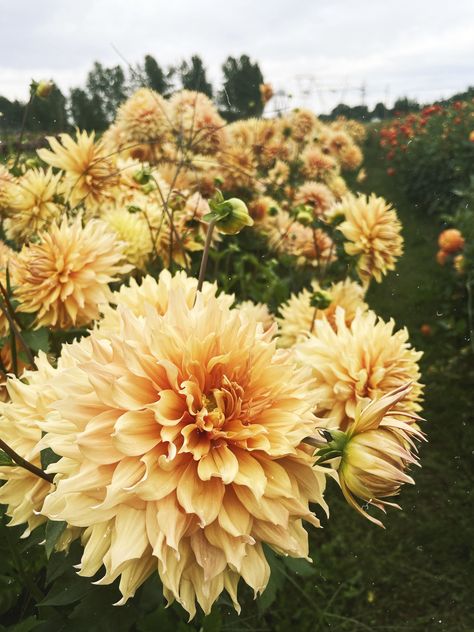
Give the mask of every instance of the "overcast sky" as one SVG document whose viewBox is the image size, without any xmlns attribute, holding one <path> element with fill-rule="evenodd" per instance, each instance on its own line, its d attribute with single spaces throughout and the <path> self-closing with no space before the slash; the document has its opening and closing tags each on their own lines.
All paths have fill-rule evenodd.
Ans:
<svg viewBox="0 0 474 632">
<path fill-rule="evenodd" d="M 259 63 L 265 78 L 275 89 L 291 95 L 291 106 L 308 105 L 323 113 L 339 102 L 360 103 L 364 86 L 368 106 L 380 101 L 391 103 L 398 96 L 416 97 L 424 103 L 474 85 L 474 0 L 138 0 L 0 0 L 0 94 L 12 98 L 26 99 L 30 79 L 53 78 L 64 92 L 83 83 L 95 59 L 108 66 L 123 62 L 120 55 L 132 64 L 143 60 L 144 54 L 151 53 L 163 67 L 198 53 L 203 58 L 214 86 L 220 86 L 220 66 L 228 55 L 248 54 Z"/>
</svg>

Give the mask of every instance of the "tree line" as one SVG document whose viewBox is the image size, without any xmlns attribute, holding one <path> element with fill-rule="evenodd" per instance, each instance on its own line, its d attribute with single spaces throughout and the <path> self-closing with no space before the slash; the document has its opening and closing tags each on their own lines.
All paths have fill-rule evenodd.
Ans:
<svg viewBox="0 0 474 632">
<path fill-rule="evenodd" d="M 118 108 L 132 92 L 141 87 L 149 87 L 165 97 L 180 89 L 199 90 L 216 102 L 223 117 L 228 121 L 262 115 L 263 109 L 260 87 L 264 80 L 259 64 L 251 60 L 247 54 L 237 58 L 229 56 L 222 66 L 223 82 L 221 89 L 216 91 L 207 77 L 206 69 L 201 58 L 195 55 L 177 65 L 163 69 L 152 55 L 146 55 L 143 62 L 125 69 L 120 65 L 107 67 L 96 61 L 88 74 L 84 86 L 72 88 L 66 97 L 55 84 L 47 99 L 32 98 L 28 106 L 28 115 L 24 125 L 25 130 L 57 133 L 72 127 L 88 130 L 104 131 L 114 119 Z M 0 95 L 0 128 L 14 131 L 22 128 L 27 104 L 17 100 L 11 101 Z"/>
</svg>

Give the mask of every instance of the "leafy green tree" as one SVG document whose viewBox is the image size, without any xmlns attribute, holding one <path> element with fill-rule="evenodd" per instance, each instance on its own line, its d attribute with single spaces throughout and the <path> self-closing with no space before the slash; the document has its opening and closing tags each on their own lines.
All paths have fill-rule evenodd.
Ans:
<svg viewBox="0 0 474 632">
<path fill-rule="evenodd" d="M 219 92 L 218 101 L 222 109 L 221 113 L 228 120 L 233 120 L 261 116 L 263 109 L 263 105 L 260 93 L 260 84 L 264 83 L 263 75 L 257 62 L 253 63 L 247 55 L 242 55 L 239 59 L 232 57 L 228 57 L 222 67 L 224 78 L 223 89 Z"/>
<path fill-rule="evenodd" d="M 100 102 L 97 96 L 90 98 L 85 91 L 79 88 L 73 88 L 70 93 L 70 114 L 74 124 L 80 129 L 84 129 L 89 131 L 96 130 L 100 131 L 107 128 L 107 121 Z"/>
<path fill-rule="evenodd" d="M 127 88 L 125 74 L 123 70 L 119 65 L 109 68 L 102 66 L 99 62 L 95 62 L 93 68 L 88 74 L 86 86 L 89 98 L 99 104 L 100 102 L 103 115 L 108 123 L 112 123 L 119 105 L 127 98 Z"/>
<path fill-rule="evenodd" d="M 66 98 L 56 84 L 47 98 L 36 97 L 32 101 L 26 124 L 26 128 L 32 131 L 40 131 L 57 133 L 65 130 L 68 126 L 66 104 Z"/>
<path fill-rule="evenodd" d="M 375 106 L 371 116 L 376 117 L 382 119 L 386 118 L 388 111 L 384 103 L 380 102 L 378 102 Z"/>
<path fill-rule="evenodd" d="M 146 79 L 148 87 L 163 95 L 168 93 L 170 86 L 169 78 L 157 62 L 155 58 L 150 55 L 146 55 L 143 67 L 143 74 Z"/>
<path fill-rule="evenodd" d="M 17 100 L 10 102 L 6 97 L 0 96 L 0 128 L 9 129 L 20 129 L 23 115 L 24 105 Z"/>
<path fill-rule="evenodd" d="M 204 93 L 211 99 L 213 95 L 213 88 L 211 83 L 207 81 L 206 70 L 200 57 L 196 55 L 193 55 L 189 63 L 184 60 L 179 68 L 179 73 L 183 89 L 194 90 Z"/>
<path fill-rule="evenodd" d="M 407 97 L 396 99 L 393 109 L 394 112 L 403 113 L 415 112 L 420 110 L 421 108 L 420 104 L 416 100 L 407 98 Z"/>
</svg>

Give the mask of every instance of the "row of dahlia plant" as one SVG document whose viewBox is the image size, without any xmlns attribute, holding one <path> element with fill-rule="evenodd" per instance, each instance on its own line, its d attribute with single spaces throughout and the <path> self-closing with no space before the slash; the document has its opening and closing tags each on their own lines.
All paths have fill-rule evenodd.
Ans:
<svg viewBox="0 0 474 632">
<path fill-rule="evenodd" d="M 46 524 L 46 548 L 66 552 L 74 541 L 83 547 L 78 573 L 107 585 L 117 580 L 124 604 L 149 577 L 159 575 L 167 602 L 177 601 L 193 617 L 198 603 L 206 614 L 224 590 L 239 611 L 238 584 L 241 579 L 259 596 L 269 581 L 268 547 L 279 555 L 309 559 L 307 524 L 319 528 L 321 511 L 329 514 L 324 494 L 328 477 L 336 479 L 347 501 L 368 520 L 382 525 L 372 509 L 385 511 L 403 483 L 414 483 L 406 469 L 417 463 L 416 442 L 424 438 L 419 426 L 422 392 L 418 362 L 421 354 L 411 347 L 407 333 L 371 312 L 363 297 L 371 281 L 380 282 L 402 253 L 401 227 L 394 209 L 382 198 L 350 194 L 341 173 L 360 166 L 363 128 L 347 120 L 324 126 L 310 111 L 296 110 L 280 118 L 240 121 L 226 126 L 210 100 L 198 92 L 181 91 L 168 99 L 142 88 L 120 107 L 115 122 L 100 140 L 84 132 L 51 138 L 35 159 L 13 159 L 0 174 L 2 229 L 0 287 L 3 386 L 0 422 L 0 498 L 12 525 L 25 524 L 25 537 Z"/>
<path fill-rule="evenodd" d="M 474 99 L 463 101 L 457 101 L 449 105 L 434 104 L 426 107 L 418 113 L 413 113 L 401 118 L 394 118 L 380 129 L 380 145 L 383 150 L 389 175 L 394 176 L 397 182 L 406 193 L 409 201 L 420 208 L 424 212 L 442 214 L 453 212 L 458 202 L 457 192 L 468 187 L 474 158 Z"/>
</svg>

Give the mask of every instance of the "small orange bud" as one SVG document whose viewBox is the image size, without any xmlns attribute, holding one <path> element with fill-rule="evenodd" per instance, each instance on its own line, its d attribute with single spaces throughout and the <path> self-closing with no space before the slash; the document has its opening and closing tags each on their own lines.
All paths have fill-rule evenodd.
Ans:
<svg viewBox="0 0 474 632">
<path fill-rule="evenodd" d="M 432 327 L 428 324 L 424 323 L 426 324 L 422 324 L 420 328 L 420 331 L 422 335 L 428 337 L 432 335 L 433 331 L 432 332 Z"/>
</svg>

